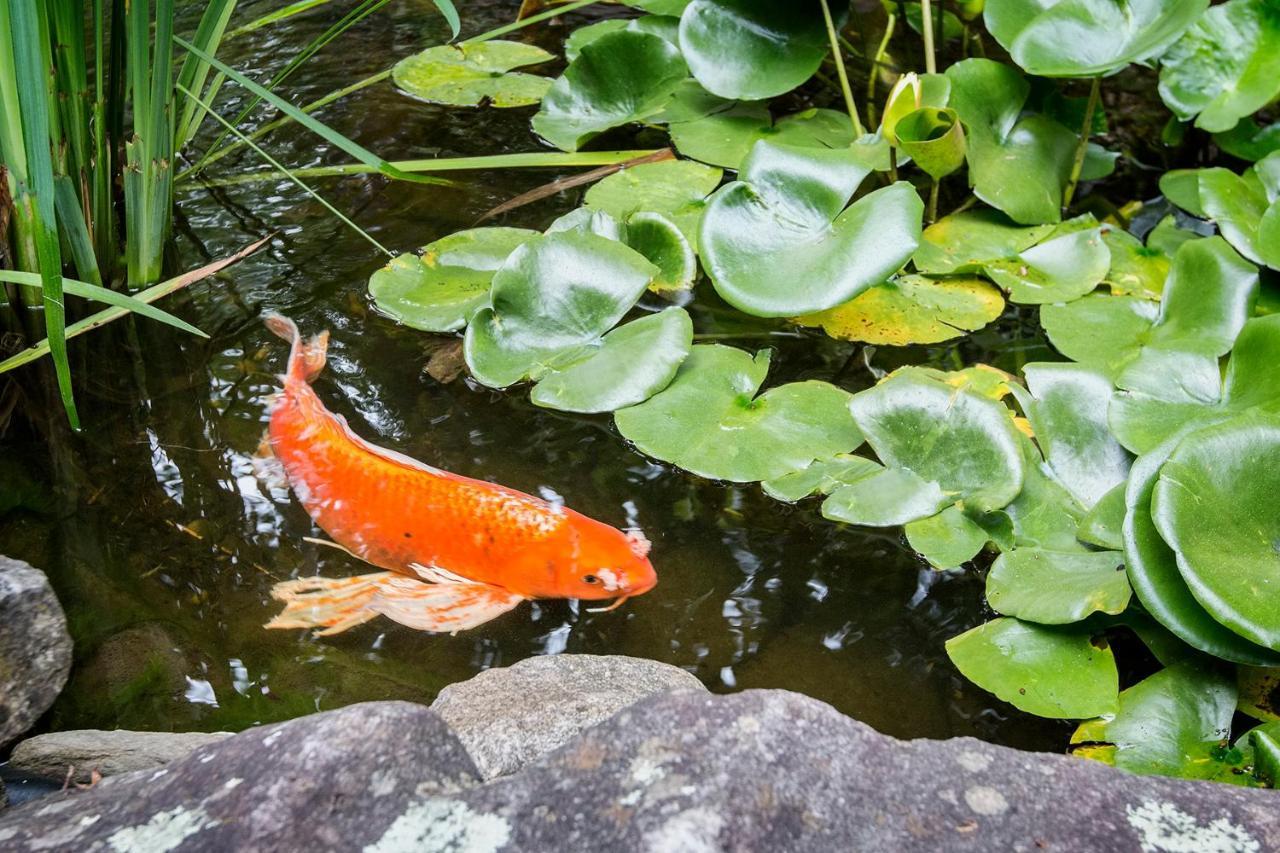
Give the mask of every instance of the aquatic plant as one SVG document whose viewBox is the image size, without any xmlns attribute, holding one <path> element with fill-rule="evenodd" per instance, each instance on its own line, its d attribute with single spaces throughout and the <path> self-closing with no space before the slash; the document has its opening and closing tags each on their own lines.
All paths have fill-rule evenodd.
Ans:
<svg viewBox="0 0 1280 853">
<path fill-rule="evenodd" d="M 1280 259 L 1280 152 L 1253 113 L 1274 100 L 1275 9 L 1254 0 L 1145 0 L 1125 10 L 1110 0 L 990 0 L 954 15 L 926 1 L 906 8 L 907 23 L 923 35 L 924 68 L 899 76 L 881 103 L 859 111 L 844 65 L 850 45 L 844 4 L 765 4 L 731 0 L 635 2 L 642 16 L 591 23 L 567 37 L 565 70 L 547 85 L 531 125 L 549 143 L 572 154 L 608 130 L 632 123 L 666 133 L 681 158 L 624 169 L 603 180 L 545 233 L 494 227 L 471 229 L 398 256 L 370 279 L 370 296 L 383 312 L 427 332 L 463 332 L 471 377 L 496 389 L 532 380 L 534 403 L 573 412 L 612 412 L 617 431 L 642 452 L 706 478 L 756 483 L 780 502 L 820 500 L 820 514 L 836 523 L 902 528 L 907 544 L 937 570 L 985 571 L 987 602 L 998 617 L 947 641 L 948 654 L 963 675 L 1026 713 L 1080 721 L 1072 751 L 1131 770 L 1258 785 L 1275 782 L 1280 726 L 1274 691 L 1280 672 L 1280 515 L 1272 498 L 1280 465 L 1280 390 L 1271 374 L 1280 352 L 1270 272 Z M 907 366 L 856 392 L 814 380 L 768 386 L 769 353 L 701 342 L 685 310 L 661 306 L 645 290 L 684 302 L 699 268 L 718 297 L 743 314 L 816 327 L 839 339 L 895 346 L 949 340 L 983 328 L 1010 303 L 1033 306 L 1063 362 L 1022 364 L 1019 377 L 980 364 L 949 371 Z M 1127 233 L 1137 203 L 1109 216 L 1079 197 L 1114 170 L 1118 156 L 1091 141 L 1104 126 L 1101 80 L 1134 62 L 1160 66 L 1160 94 L 1178 119 L 1213 132 L 1223 149 L 1257 161 L 1241 174 L 1223 167 L 1168 172 L 1160 186 L 1179 212 Z M 1136 633 L 1163 667 L 1135 681 L 1132 662 L 1118 663 L 1109 638 Z M 938 47 L 951 39 L 988 50 L 938 71 Z M 462 72 L 436 61 L 429 79 L 399 84 L 420 98 Z M 872 97 L 894 31 L 869 33 Z M 939 215 L 940 183 L 972 193 L 951 214 Z M 1088 97 L 1070 98 L 1045 77 L 1088 79 Z M 1237 709 L 1259 721 L 1245 732 L 1231 732 Z M 799 94 L 844 105 L 796 108 Z M 995 45 L 971 25 L 980 13 Z"/>
</svg>

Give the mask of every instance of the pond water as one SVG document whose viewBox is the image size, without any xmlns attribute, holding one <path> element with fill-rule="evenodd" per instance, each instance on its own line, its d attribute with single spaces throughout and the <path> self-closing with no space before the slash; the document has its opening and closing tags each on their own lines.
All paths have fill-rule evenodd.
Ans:
<svg viewBox="0 0 1280 853">
<path fill-rule="evenodd" d="M 535 408 L 522 391 L 495 393 L 461 380 L 443 385 L 422 372 L 434 339 L 376 315 L 364 294 L 368 276 L 386 259 L 289 182 L 281 182 L 219 188 L 182 185 L 172 268 L 189 269 L 278 228 L 270 247 L 166 304 L 211 334 L 204 342 L 149 324 L 117 324 L 77 344 L 85 433 L 38 439 L 9 437 L 3 475 L 19 487 L 26 478 L 58 487 L 57 503 L 0 517 L 0 552 L 28 560 L 48 572 L 68 613 L 78 652 L 71 684 L 43 724 L 46 728 L 233 729 L 366 700 L 400 698 L 426 702 L 449 683 L 529 656 L 562 652 L 634 655 L 683 666 L 716 692 L 768 687 L 801 691 L 895 736 L 971 735 L 1024 748 L 1062 750 L 1068 727 L 1020 714 L 961 678 L 944 654 L 944 640 L 986 619 L 981 571 L 934 573 L 905 546 L 899 532 L 847 528 L 821 519 L 815 501 L 791 507 L 766 498 L 757 487 L 709 482 L 648 459 L 626 445 L 605 416 L 573 416 Z M 363 569 L 347 555 L 303 541 L 317 532 L 297 502 L 255 480 L 252 462 L 286 350 L 260 322 L 268 308 L 290 315 L 307 332 L 332 329 L 329 367 L 316 388 L 365 438 L 448 470 L 550 496 L 613 525 L 639 524 L 653 542 L 659 586 L 612 613 L 589 613 L 566 600 L 527 604 L 478 629 L 452 637 L 427 635 L 380 619 L 330 639 L 262 629 L 278 608 L 268 593 L 273 583 L 300 574 L 348 575 Z M 1024 362 L 1051 357 L 1030 310 L 1013 308 L 995 325 L 957 344 L 878 351 L 743 318 L 717 302 L 704 283 L 691 309 L 697 331 L 738 346 L 775 348 L 770 383 L 817 377 L 856 391 L 902 363 L 954 368 L 981 360 L 1014 372 Z M 395 159 L 539 150 L 527 124 L 531 110 L 446 109 L 414 102 L 384 82 L 325 109 L 321 118 L 369 147 Z M 539 170 L 456 174 L 452 188 L 389 182 L 378 176 L 318 180 L 319 191 L 388 247 L 402 252 L 471 225 L 489 207 L 561 175 Z M 383 69 L 396 58 L 448 38 L 443 24 L 423 0 L 400 0 L 341 38 L 280 89 L 299 104 Z M 230 42 L 223 56 L 263 80 L 337 16 L 316 12 Z M 342 155 L 319 154 L 315 138 L 291 126 L 270 137 L 269 149 L 284 163 L 342 162 Z M 580 202 L 580 189 L 514 210 L 494 223 L 541 229 Z M 513 3 L 466 3 L 467 33 L 509 21 Z M 522 36 L 555 51 L 569 28 L 551 24 Z M 220 161 L 212 175 L 260 167 L 250 152 Z M 661 140 L 616 133 L 594 147 L 641 147 Z M 244 15 L 261 14 L 269 4 L 245 4 Z"/>
</svg>

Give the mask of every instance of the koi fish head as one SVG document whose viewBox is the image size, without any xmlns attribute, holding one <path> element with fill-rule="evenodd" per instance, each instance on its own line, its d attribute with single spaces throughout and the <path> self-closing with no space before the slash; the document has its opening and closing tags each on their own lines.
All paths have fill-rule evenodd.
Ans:
<svg viewBox="0 0 1280 853">
<path fill-rule="evenodd" d="M 560 569 L 561 594 L 566 597 L 590 600 L 617 598 L 619 604 L 628 597 L 645 593 L 657 585 L 656 573 L 648 558 L 650 543 L 639 530 L 632 530 L 624 532 L 587 518 L 576 519 L 577 547 L 574 559 Z"/>
</svg>

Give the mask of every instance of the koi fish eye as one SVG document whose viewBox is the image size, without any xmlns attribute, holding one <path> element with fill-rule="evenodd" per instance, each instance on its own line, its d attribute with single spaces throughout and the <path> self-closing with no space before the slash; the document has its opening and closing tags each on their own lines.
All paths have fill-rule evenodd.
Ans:
<svg viewBox="0 0 1280 853">
<path fill-rule="evenodd" d="M 599 579 L 596 575 L 592 574 L 587 574 L 581 579 L 586 583 L 590 584 L 594 584 L 599 583 Z"/>
</svg>

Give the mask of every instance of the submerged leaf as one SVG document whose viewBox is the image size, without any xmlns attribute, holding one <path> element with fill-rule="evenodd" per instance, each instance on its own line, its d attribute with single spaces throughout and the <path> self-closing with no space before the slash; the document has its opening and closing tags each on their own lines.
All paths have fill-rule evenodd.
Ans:
<svg viewBox="0 0 1280 853">
<path fill-rule="evenodd" d="M 813 460 L 851 451 L 863 440 L 848 413 L 848 393 L 827 383 L 810 381 L 782 385 L 757 396 L 768 370 L 769 358 L 767 350 L 756 354 L 718 345 L 696 345 L 668 388 L 639 405 L 617 411 L 615 418 L 619 431 L 641 451 L 704 477 L 739 482 L 773 479 L 806 468 Z"/>
<path fill-rule="evenodd" d="M 511 72 L 513 68 L 545 62 L 555 57 L 538 47 L 515 42 L 492 40 L 475 44 L 445 45 L 429 48 L 400 61 L 392 68 L 392 77 L 396 85 L 408 94 L 430 103 L 466 106 L 488 103 L 498 107 L 515 107 L 537 103 L 552 83 L 547 77 Z"/>
<path fill-rule="evenodd" d="M 801 316 L 795 322 L 805 326 L 820 325 L 828 335 L 838 339 L 897 346 L 946 341 L 981 328 L 1000 316 L 1004 307 L 1004 299 L 996 288 L 976 277 L 962 276 L 936 279 L 920 275 L 905 275 L 868 289 L 848 303 L 822 312 Z"/>
<path fill-rule="evenodd" d="M 1115 712 L 1118 701 L 1118 674 L 1113 654 L 1107 645 L 1094 643 L 1088 632 L 1049 627 L 1005 617 L 988 622 L 947 641 L 946 652 L 959 671 L 980 687 L 1022 710 L 1043 717 L 1067 719 L 1087 718 Z"/>
</svg>

